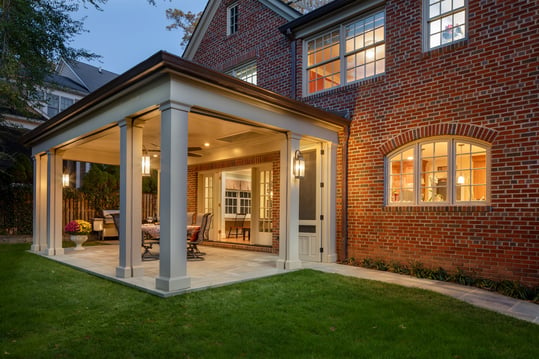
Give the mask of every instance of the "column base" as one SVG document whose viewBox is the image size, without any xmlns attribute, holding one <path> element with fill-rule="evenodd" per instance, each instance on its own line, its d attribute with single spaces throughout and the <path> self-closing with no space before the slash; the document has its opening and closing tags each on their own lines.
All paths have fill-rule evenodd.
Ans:
<svg viewBox="0 0 539 359">
<path fill-rule="evenodd" d="M 32 244 L 31 247 L 30 251 L 36 253 L 40 253 L 41 251 L 41 246 L 38 244 Z"/>
<path fill-rule="evenodd" d="M 287 270 L 292 270 L 299 269 L 303 268 L 302 263 L 300 260 L 293 261 L 289 260 L 282 260 L 280 259 L 276 261 L 276 266 L 278 269 Z"/>
<path fill-rule="evenodd" d="M 156 289 L 161 290 L 168 292 L 176 291 L 184 289 L 187 289 L 191 287 L 191 279 L 187 276 L 170 278 L 162 277 L 156 277 Z"/>
<path fill-rule="evenodd" d="M 41 253 L 48 256 L 63 255 L 64 253 L 64 248 L 44 248 Z"/>
<path fill-rule="evenodd" d="M 116 277 L 121 278 L 142 277 L 144 276 L 144 269 L 142 266 L 122 267 L 118 266 L 117 268 L 116 266 Z"/>
<path fill-rule="evenodd" d="M 117 268 L 116 266 L 116 277 L 121 278 L 128 278 L 132 277 L 132 268 L 130 267 L 122 267 L 118 266 Z"/>
</svg>

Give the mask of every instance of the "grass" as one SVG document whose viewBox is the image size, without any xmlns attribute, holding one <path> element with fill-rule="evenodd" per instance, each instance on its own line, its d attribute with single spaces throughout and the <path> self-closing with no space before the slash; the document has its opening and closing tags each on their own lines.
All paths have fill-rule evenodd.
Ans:
<svg viewBox="0 0 539 359">
<path fill-rule="evenodd" d="M 484 310 L 432 292 L 306 270 L 225 287 L 163 299 L 86 274 L 27 252 L 29 245 L 9 244 L 0 246 L 0 281 L 2 288 L 0 299 L 0 355 L 7 358 L 314 358 L 539 358 L 539 326 Z"/>
</svg>

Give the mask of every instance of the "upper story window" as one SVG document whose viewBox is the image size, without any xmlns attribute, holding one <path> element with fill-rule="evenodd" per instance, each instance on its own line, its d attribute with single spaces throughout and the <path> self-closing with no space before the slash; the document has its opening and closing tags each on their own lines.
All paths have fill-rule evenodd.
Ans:
<svg viewBox="0 0 539 359">
<path fill-rule="evenodd" d="M 230 75 L 255 85 L 257 84 L 257 64 L 255 60 L 251 62 L 247 63 L 237 67 L 227 72 Z"/>
<path fill-rule="evenodd" d="M 236 3 L 227 8 L 227 35 L 231 35 L 237 32 L 238 30 L 238 4 Z"/>
<path fill-rule="evenodd" d="M 388 177 L 386 181 L 386 196 L 388 205 L 467 204 L 486 203 L 488 199 L 489 150 L 485 145 L 457 138 L 436 138 L 407 146 L 388 156 L 386 163 L 386 172 Z"/>
<path fill-rule="evenodd" d="M 357 19 L 350 23 L 342 25 L 337 28 L 314 37 L 307 40 L 304 52 L 308 55 L 305 68 L 306 89 L 309 94 L 329 89 L 385 73 L 385 12 L 383 10 L 370 15 Z"/>
<path fill-rule="evenodd" d="M 75 100 L 71 98 L 68 98 L 53 94 L 47 94 L 47 111 L 46 109 L 47 116 L 52 117 L 64 110 L 73 104 Z"/>
<path fill-rule="evenodd" d="M 466 37 L 466 0 L 425 0 L 426 16 L 427 22 L 426 26 L 427 30 L 427 48 L 430 49 L 449 44 L 462 39 Z"/>
</svg>

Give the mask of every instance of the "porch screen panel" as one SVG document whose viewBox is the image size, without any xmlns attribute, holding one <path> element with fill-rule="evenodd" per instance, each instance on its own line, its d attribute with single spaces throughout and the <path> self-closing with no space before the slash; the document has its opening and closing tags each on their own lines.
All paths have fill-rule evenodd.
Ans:
<svg viewBox="0 0 539 359">
<path fill-rule="evenodd" d="M 316 165 L 316 150 L 311 150 L 309 151 L 302 152 L 305 162 L 305 174 L 304 178 L 300 179 L 299 198 L 299 220 L 316 220 L 316 195 L 317 191 L 316 184 L 317 186 Z"/>
</svg>

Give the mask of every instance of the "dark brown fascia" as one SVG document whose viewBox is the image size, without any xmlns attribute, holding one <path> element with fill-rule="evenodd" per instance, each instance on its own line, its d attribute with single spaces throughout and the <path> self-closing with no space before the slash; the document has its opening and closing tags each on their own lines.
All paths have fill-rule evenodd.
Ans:
<svg viewBox="0 0 539 359">
<path fill-rule="evenodd" d="M 160 51 L 82 99 L 64 111 L 55 116 L 48 121 L 25 135 L 22 140 L 25 145 L 30 146 L 42 136 L 52 129 L 67 123 L 70 119 L 98 103 L 143 80 L 154 74 L 168 72 L 178 75 L 188 77 L 197 81 L 204 82 L 234 91 L 291 111 L 300 113 L 340 127 L 346 127 L 350 126 L 350 120 L 337 115 L 288 98 L 219 72 L 214 71 L 181 58 L 168 52 Z"/>
</svg>

